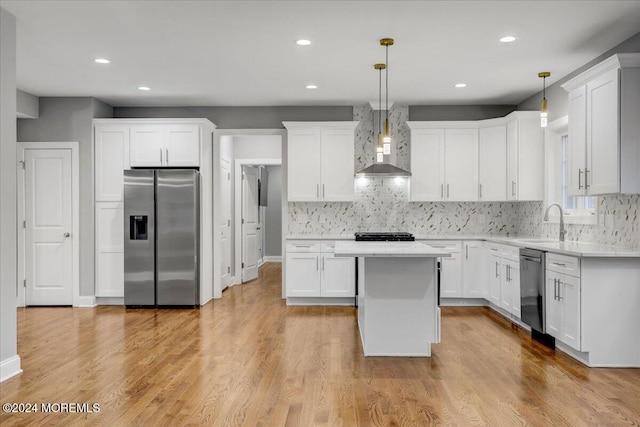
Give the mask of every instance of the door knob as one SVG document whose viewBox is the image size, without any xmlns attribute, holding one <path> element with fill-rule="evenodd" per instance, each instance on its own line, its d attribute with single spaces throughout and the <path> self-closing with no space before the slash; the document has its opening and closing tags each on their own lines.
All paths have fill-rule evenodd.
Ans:
<svg viewBox="0 0 640 427">
<path fill-rule="evenodd" d="M 67 238 L 70 237 L 71 234 L 69 232 L 65 232 L 63 235 L 63 237 Z"/>
</svg>

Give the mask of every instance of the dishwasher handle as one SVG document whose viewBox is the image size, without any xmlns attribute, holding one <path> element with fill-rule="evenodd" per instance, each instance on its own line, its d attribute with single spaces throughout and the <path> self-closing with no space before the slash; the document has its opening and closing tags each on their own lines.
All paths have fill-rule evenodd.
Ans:
<svg viewBox="0 0 640 427">
<path fill-rule="evenodd" d="M 542 260 L 539 258 L 534 258 L 526 256 L 521 255 L 520 258 L 521 259 L 522 259 L 538 263 L 542 263 Z"/>
</svg>

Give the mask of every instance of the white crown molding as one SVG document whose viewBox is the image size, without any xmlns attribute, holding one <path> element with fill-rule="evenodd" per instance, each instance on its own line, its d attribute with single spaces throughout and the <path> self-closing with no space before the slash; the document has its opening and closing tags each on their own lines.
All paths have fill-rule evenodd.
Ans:
<svg viewBox="0 0 640 427">
<path fill-rule="evenodd" d="M 539 116 L 539 111 L 514 111 L 503 117 L 479 120 L 475 121 L 407 121 L 406 124 L 411 130 L 426 129 L 477 129 L 490 127 L 504 125 L 513 120 L 522 119 L 533 120 L 533 119 L 537 120 Z"/>
<path fill-rule="evenodd" d="M 569 92 L 587 83 L 596 77 L 610 70 L 622 68 L 636 68 L 640 67 L 640 53 L 620 53 L 612 56 L 583 72 L 560 86 L 568 92 Z"/>
<path fill-rule="evenodd" d="M 369 102 L 369 104 L 374 111 L 383 110 L 387 110 L 386 105 L 383 101 L 382 103 L 376 102 Z M 388 104 L 388 108 L 391 109 L 394 103 L 393 102 L 389 102 Z"/>
<path fill-rule="evenodd" d="M 354 130 L 360 122 L 358 121 L 347 121 L 325 122 L 294 122 L 286 121 L 282 123 L 286 129 L 345 129 Z"/>
<path fill-rule="evenodd" d="M 107 125 L 140 124 L 188 124 L 207 125 L 211 126 L 215 129 L 217 126 L 208 119 L 204 118 L 112 118 L 110 119 L 93 119 L 92 121 L 93 125 Z"/>
</svg>

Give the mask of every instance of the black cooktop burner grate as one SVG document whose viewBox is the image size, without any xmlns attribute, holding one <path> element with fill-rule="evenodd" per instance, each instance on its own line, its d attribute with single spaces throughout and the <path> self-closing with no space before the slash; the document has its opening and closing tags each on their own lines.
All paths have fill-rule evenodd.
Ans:
<svg viewBox="0 0 640 427">
<path fill-rule="evenodd" d="M 355 240 L 358 241 L 414 241 L 415 239 L 412 233 L 405 232 L 355 232 Z"/>
</svg>

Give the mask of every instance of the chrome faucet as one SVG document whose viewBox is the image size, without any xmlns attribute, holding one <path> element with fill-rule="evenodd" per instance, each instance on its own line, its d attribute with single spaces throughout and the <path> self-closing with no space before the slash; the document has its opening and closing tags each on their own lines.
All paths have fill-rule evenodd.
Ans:
<svg viewBox="0 0 640 427">
<path fill-rule="evenodd" d="M 561 242 L 565 241 L 565 235 L 567 232 L 565 228 L 563 216 L 563 210 L 562 206 L 558 203 L 553 203 L 547 207 L 544 218 L 544 222 L 549 220 L 549 213 L 550 209 L 554 206 L 558 207 L 558 208 L 560 212 L 560 220 L 559 241 L 562 241 Z"/>
</svg>

